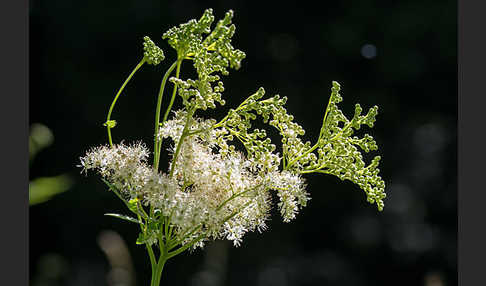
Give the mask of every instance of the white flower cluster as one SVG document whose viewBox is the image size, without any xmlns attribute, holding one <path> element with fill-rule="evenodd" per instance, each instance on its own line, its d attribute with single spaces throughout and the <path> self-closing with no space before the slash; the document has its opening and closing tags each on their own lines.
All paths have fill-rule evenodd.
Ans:
<svg viewBox="0 0 486 286">
<path fill-rule="evenodd" d="M 149 155 L 148 151 L 144 144 L 139 142 L 127 147 L 122 143 L 113 148 L 106 146 L 96 147 L 87 152 L 86 156 L 81 158 L 81 166 L 84 172 L 90 169 L 95 169 L 102 177 L 110 182 L 115 187 L 131 198 L 137 198 L 144 188 L 149 178 L 153 172 L 145 163 Z"/>
<path fill-rule="evenodd" d="M 302 176 L 286 171 L 279 172 L 280 159 L 277 154 L 268 154 L 257 159 L 253 157 L 248 158 L 242 153 L 231 148 L 225 152 L 219 152 L 221 143 L 227 141 L 217 137 L 224 133 L 220 129 L 211 128 L 215 121 L 194 119 L 189 129 L 196 135 L 185 137 L 180 150 L 172 176 L 155 171 L 147 164 L 148 152 L 144 145 L 139 143 L 129 146 L 121 144 L 112 147 L 104 146 L 92 149 L 80 160 L 84 170 L 93 169 L 129 198 L 141 198 L 144 203 L 160 212 L 161 216 L 170 219 L 170 224 L 175 230 L 174 235 L 183 245 L 202 235 L 203 239 L 197 246 L 202 246 L 203 241 L 209 239 L 227 239 L 233 241 L 235 246 L 239 246 L 245 233 L 249 231 L 262 231 L 266 229 L 266 224 L 271 206 L 272 190 L 276 190 L 280 201 L 278 205 L 285 222 L 293 220 L 300 207 L 305 206 L 308 198 Z M 177 144 L 183 132 L 185 112 L 179 111 L 173 120 L 168 120 L 158 134 L 163 138 L 169 137 Z"/>
<path fill-rule="evenodd" d="M 278 197 L 281 199 L 278 205 L 281 211 L 281 214 L 285 222 L 289 222 L 290 220 L 294 219 L 299 209 L 299 205 L 305 207 L 307 202 L 309 199 L 308 195 L 305 190 L 305 186 L 303 178 L 299 175 L 288 171 L 284 171 L 274 175 L 273 181 L 274 183 L 272 187 L 278 191 Z"/>
<path fill-rule="evenodd" d="M 257 158 L 253 156 L 247 158 L 243 153 L 235 150 L 234 145 L 229 145 L 224 128 L 212 128 L 215 121 L 196 119 L 192 123 L 190 129 L 193 133 L 199 131 L 197 135 L 185 139 L 177 159 L 177 164 L 174 169 L 174 176 L 184 188 L 184 192 L 195 198 L 201 208 L 197 218 L 190 219 L 191 222 L 198 221 L 204 224 L 209 236 L 215 238 L 225 238 L 233 241 L 235 245 L 239 245 L 242 237 L 247 231 L 262 231 L 266 229 L 266 224 L 271 206 L 271 190 L 277 190 L 280 201 L 279 206 L 285 222 L 293 220 L 300 206 L 305 206 L 308 198 L 304 188 L 303 178 L 287 171 L 279 172 L 280 159 L 278 155 L 269 152 Z M 178 110 L 173 120 L 168 121 L 160 131 L 160 136 L 164 138 L 169 137 L 177 144 L 181 136 L 186 113 Z"/>
</svg>

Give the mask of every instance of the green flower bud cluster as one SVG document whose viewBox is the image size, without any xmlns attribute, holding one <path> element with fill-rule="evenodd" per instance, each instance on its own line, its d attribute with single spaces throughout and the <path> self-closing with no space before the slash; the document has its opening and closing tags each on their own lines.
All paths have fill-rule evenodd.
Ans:
<svg viewBox="0 0 486 286">
<path fill-rule="evenodd" d="M 264 96 L 265 92 L 261 87 L 258 91 L 249 97 L 235 109 L 230 109 L 227 116 L 215 126 L 220 126 L 224 127 L 222 132 L 220 134 L 225 136 L 225 139 L 231 141 L 235 136 L 243 144 L 249 156 L 251 156 L 258 160 L 275 151 L 276 147 L 275 145 L 271 143 L 271 139 L 267 137 L 266 129 L 255 129 L 251 130 L 252 125 L 251 121 L 256 119 L 258 114 L 263 116 L 265 124 L 268 122 L 269 114 L 269 109 L 270 109 L 276 106 L 279 98 L 278 96 L 262 101 L 258 101 Z"/>
<path fill-rule="evenodd" d="M 153 65 L 157 65 L 162 61 L 165 59 L 164 53 L 163 53 L 162 49 L 155 45 L 155 43 L 147 36 L 145 36 L 144 39 L 143 45 L 144 53 L 144 57 L 147 63 Z"/>
<path fill-rule="evenodd" d="M 386 196 L 384 192 L 385 184 L 379 175 L 378 165 L 380 157 L 375 157 L 370 165 L 366 166 L 361 153 L 357 147 L 366 152 L 379 149 L 372 136 L 365 134 L 363 138 L 352 136 L 355 130 L 359 130 L 363 124 L 372 127 L 376 119 L 377 107 L 372 107 L 366 115 L 361 115 L 363 109 L 357 103 L 353 118 L 349 121 L 336 104 L 343 100 L 339 93 L 340 85 L 334 81 L 330 98 L 317 143 L 313 145 L 308 141 L 304 143 L 300 137 L 305 133 L 304 128 L 293 121 L 294 117 L 288 114 L 285 108 L 286 97 L 281 98 L 277 95 L 267 99 L 262 99 L 265 93 L 263 87 L 248 98 L 235 110 L 231 109 L 228 114 L 217 126 L 225 126 L 225 132 L 220 133 L 227 139 L 232 140 L 234 136 L 242 142 L 249 154 L 259 159 L 274 151 L 276 147 L 266 135 L 265 130 L 251 130 L 251 121 L 256 119 L 257 115 L 261 116 L 264 122 L 278 129 L 282 138 L 283 168 L 297 173 L 311 173 L 315 172 L 335 175 L 343 180 L 350 180 L 364 190 L 370 203 L 376 203 L 379 210 L 382 210 L 384 205 L 383 200 Z"/>
<path fill-rule="evenodd" d="M 228 73 L 225 68 L 228 67 L 235 69 L 239 69 L 241 65 L 241 62 L 246 56 L 244 52 L 235 48 L 231 45 L 231 41 L 236 29 L 235 25 L 231 23 L 234 14 L 232 10 L 229 10 L 223 19 L 219 21 L 214 29 L 206 38 L 203 42 L 203 46 L 208 47 L 207 51 L 214 51 L 217 56 L 215 59 L 216 64 L 223 74 L 227 75 Z"/>
<path fill-rule="evenodd" d="M 260 115 L 264 122 L 278 129 L 282 138 L 282 148 L 285 167 L 287 161 L 300 155 L 310 148 L 310 142 L 304 144 L 298 136 L 304 135 L 305 131 L 301 126 L 293 121 L 294 117 L 288 114 L 285 105 L 288 98 L 277 95 L 267 99 L 262 99 L 265 93 L 264 89 L 260 88 L 257 92 L 245 100 L 237 109 L 229 111 L 228 116 L 224 118 L 220 124 L 224 124 L 225 128 L 237 136 L 247 148 L 248 153 L 255 153 L 257 157 L 261 157 L 265 152 L 272 152 L 277 148 L 268 137 L 267 139 L 265 130 L 257 130 L 249 131 L 252 125 L 251 121 L 256 119 Z M 311 153 L 298 160 L 299 162 L 308 161 L 316 156 Z"/>
<path fill-rule="evenodd" d="M 207 9 L 199 21 L 192 20 L 175 28 L 170 29 L 163 37 L 167 39 L 170 45 L 177 51 L 179 59 L 185 59 L 192 60 L 198 76 L 196 80 L 189 79 L 185 80 L 173 77 L 169 80 L 179 86 L 179 94 L 183 99 L 184 105 L 199 109 L 216 108 L 215 101 L 224 106 L 225 101 L 222 98 L 222 93 L 224 89 L 223 83 L 217 73 L 224 75 L 228 75 L 228 67 L 238 69 L 241 65 L 241 60 L 245 57 L 245 53 L 234 48 L 231 44 L 231 39 L 235 32 L 235 25 L 231 24 L 233 13 L 231 10 L 227 12 L 224 18 L 218 22 L 215 28 L 211 32 L 211 25 L 214 20 L 212 13 L 212 9 Z M 203 34 L 209 34 L 204 40 Z"/>
<path fill-rule="evenodd" d="M 316 144 L 312 147 L 306 144 L 304 154 L 294 159 L 290 158 L 287 168 L 295 170 L 301 173 L 310 173 L 315 172 L 331 174 L 336 176 L 343 180 L 349 180 L 356 184 L 366 192 L 368 202 L 377 204 L 378 209 L 381 211 L 384 206 L 383 200 L 386 196 L 384 191 L 385 183 L 379 175 L 378 165 L 381 157 L 377 155 L 367 167 L 358 148 L 366 152 L 378 149 L 376 142 L 371 135 L 365 134 L 363 138 L 355 136 L 351 137 L 355 130 L 359 130 L 362 125 L 367 125 L 372 128 L 376 118 L 378 107 L 375 106 L 370 109 L 366 115 L 361 115 L 362 109 L 359 104 L 356 105 L 354 115 L 352 119 L 348 120 L 337 105 L 343 99 L 339 93 L 340 85 L 334 81 L 330 99 L 324 118 L 319 137 Z M 317 157 L 313 152 L 317 149 Z"/>
<path fill-rule="evenodd" d="M 193 54 L 200 49 L 200 44 L 202 40 L 202 35 L 210 33 L 210 26 L 214 20 L 214 16 L 212 14 L 212 9 L 206 9 L 202 17 L 197 21 L 194 19 L 182 24 L 177 27 L 173 27 L 163 34 L 162 38 L 168 40 L 169 45 L 177 51 L 179 58 L 184 58 L 189 54 Z"/>
</svg>

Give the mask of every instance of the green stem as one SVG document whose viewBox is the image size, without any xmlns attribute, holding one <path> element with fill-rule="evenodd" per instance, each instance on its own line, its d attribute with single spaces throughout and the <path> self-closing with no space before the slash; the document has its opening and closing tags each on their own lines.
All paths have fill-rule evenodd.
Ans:
<svg viewBox="0 0 486 286">
<path fill-rule="evenodd" d="M 125 81 L 119 90 L 114 99 L 110 107 L 107 117 L 106 123 L 109 142 L 110 146 L 113 146 L 112 138 L 111 133 L 111 127 L 110 127 L 108 122 L 110 121 L 111 115 L 112 112 L 118 98 L 125 87 L 130 80 L 138 69 L 140 69 L 145 62 L 145 56 L 134 69 Z"/>
<path fill-rule="evenodd" d="M 239 110 L 244 107 L 247 103 L 256 93 L 254 93 L 244 100 L 234 111 L 235 112 Z M 218 128 L 223 126 L 225 122 L 229 119 L 230 115 L 231 114 L 227 114 L 221 121 L 216 124 L 215 124 L 213 128 Z M 265 99 L 264 101 L 266 101 Z"/>
<path fill-rule="evenodd" d="M 115 186 L 114 186 L 106 180 L 102 178 L 101 179 L 116 195 L 127 207 L 129 209 L 131 208 L 129 203 L 122 197 L 121 193 L 117 190 Z M 146 216 L 142 217 L 145 219 L 149 219 L 148 218 L 145 214 L 145 212 L 141 214 Z M 140 213 L 137 214 L 140 215 Z"/>
<path fill-rule="evenodd" d="M 170 171 L 169 176 L 170 177 L 172 177 L 175 169 L 175 166 L 177 162 L 177 158 L 181 148 L 184 138 L 187 136 L 190 123 L 189 125 L 189 123 L 191 118 L 195 111 L 195 107 L 188 112 L 186 122 L 182 133 L 177 145 L 176 150 L 173 157 Z"/>
<path fill-rule="evenodd" d="M 174 251 L 167 254 L 167 259 L 169 259 L 183 252 L 194 245 L 196 243 L 200 240 L 203 239 L 206 234 L 207 233 L 203 233 L 198 236 L 198 237 L 194 239 L 190 242 L 181 247 Z"/>
<path fill-rule="evenodd" d="M 332 97 L 330 97 L 328 104 L 325 111 L 319 136 L 317 141 L 315 145 L 311 148 L 305 152 L 301 155 L 287 163 L 287 165 L 284 164 L 284 169 L 287 170 L 294 164 L 304 157 L 318 148 L 319 144 L 319 140 L 322 138 L 325 127 L 325 124 L 327 119 L 328 113 L 330 108 L 328 107 L 330 106 Z"/>
<path fill-rule="evenodd" d="M 168 107 L 167 108 L 163 118 L 162 123 L 164 123 L 167 119 L 171 109 L 175 100 L 177 89 L 178 87 L 176 83 L 174 86 L 172 95 L 171 100 Z M 175 77 L 178 78 L 179 78 L 182 59 L 179 59 L 177 62 L 176 74 Z"/>
<path fill-rule="evenodd" d="M 315 170 L 308 170 L 300 171 L 298 172 L 302 174 L 311 173 L 316 173 L 331 174 L 331 173 L 326 170 L 323 170 L 317 169 Z"/>
<path fill-rule="evenodd" d="M 159 286 L 160 284 L 163 269 L 165 264 L 168 259 L 168 258 L 166 255 L 166 253 L 162 253 L 160 257 L 156 267 L 156 271 L 154 276 L 153 274 L 153 279 L 151 285 L 152 286 Z"/>
<path fill-rule="evenodd" d="M 257 186 L 253 188 L 250 188 L 245 191 L 243 191 L 239 193 L 234 194 L 229 198 L 227 199 L 216 208 L 216 211 L 218 211 L 225 205 L 230 201 L 249 192 L 256 189 L 256 187 L 259 187 L 260 185 Z"/>
<path fill-rule="evenodd" d="M 169 76 L 176 67 L 178 65 L 179 61 L 175 61 L 170 67 L 165 74 L 162 80 L 161 85 L 158 96 L 156 111 L 155 123 L 154 146 L 154 170 L 157 171 L 158 169 L 160 157 L 160 153 L 157 151 L 159 150 L 158 145 L 161 144 L 158 137 L 160 120 L 161 105 L 162 103 L 163 94 L 167 80 Z"/>
<path fill-rule="evenodd" d="M 197 226 L 190 231 L 184 235 L 183 236 L 182 238 L 177 241 L 176 241 L 173 243 L 168 244 L 167 249 L 169 251 L 173 249 L 175 247 L 180 244 L 187 238 L 193 234 L 198 230 L 201 228 L 202 228 L 202 224 L 198 224 Z"/>
<path fill-rule="evenodd" d="M 162 271 L 166 261 L 168 260 L 168 257 L 167 252 L 168 254 L 167 246 L 171 241 L 166 238 L 165 244 L 164 241 L 164 236 L 161 232 L 158 238 L 159 241 L 160 255 L 159 259 L 154 268 L 152 268 L 152 275 L 151 286 L 159 286 L 161 281 Z"/>
<path fill-rule="evenodd" d="M 177 84 L 174 84 L 174 86 L 171 99 L 169 104 L 164 114 L 164 116 L 161 123 L 162 124 L 166 121 L 174 103 L 177 92 L 177 88 L 178 88 Z M 156 166 L 158 169 L 158 164 L 161 152 L 163 138 L 160 138 L 160 141 L 158 142 L 157 151 L 157 157 L 158 155 L 157 162 L 157 166 Z M 180 69 L 182 61 L 182 59 L 178 59 L 177 62 L 176 73 L 175 78 L 179 78 L 180 73 Z"/>
<path fill-rule="evenodd" d="M 152 273 L 152 279 L 151 286 L 153 286 L 153 282 L 155 277 L 157 263 L 155 257 L 152 247 L 147 243 L 146 244 L 146 248 L 149 255 L 151 265 Z M 116 195 L 119 199 L 123 201 L 127 207 L 128 208 L 130 209 L 130 206 L 113 185 L 111 184 L 106 180 L 102 178 L 102 179 L 108 186 Z M 139 221 L 139 225 L 142 232 L 144 232 L 144 224 L 140 215 L 140 212 L 137 212 L 137 217 Z M 140 211 L 139 207 L 138 210 Z M 148 220 L 148 217 L 144 217 L 147 218 Z"/>
<path fill-rule="evenodd" d="M 188 133 L 188 136 L 191 136 L 196 135 L 200 133 L 209 131 L 210 130 L 215 128 L 209 128 L 207 129 L 201 129 L 195 130 L 191 132 Z"/>
<path fill-rule="evenodd" d="M 328 105 L 327 105 L 323 119 L 321 128 L 319 136 L 319 140 L 322 137 L 325 126 L 325 125 L 327 118 L 328 113 L 330 108 L 329 108 L 331 103 L 332 95 L 329 99 Z"/>
<path fill-rule="evenodd" d="M 146 243 L 146 247 L 149 254 L 151 264 L 152 276 L 152 281 L 153 281 L 155 276 L 156 270 L 156 261 L 154 253 L 152 247 L 147 244 Z"/>
<path fill-rule="evenodd" d="M 315 145 L 299 156 L 293 160 L 288 163 L 285 169 L 286 170 L 288 170 L 290 167 L 301 159 L 308 155 L 308 154 L 312 152 L 319 147 L 318 141 Z"/>
<path fill-rule="evenodd" d="M 251 203 L 252 203 L 251 199 L 250 201 L 246 202 L 240 209 L 235 211 L 231 214 L 229 216 L 225 217 L 221 224 L 223 224 L 232 218 L 244 209 Z"/>
</svg>

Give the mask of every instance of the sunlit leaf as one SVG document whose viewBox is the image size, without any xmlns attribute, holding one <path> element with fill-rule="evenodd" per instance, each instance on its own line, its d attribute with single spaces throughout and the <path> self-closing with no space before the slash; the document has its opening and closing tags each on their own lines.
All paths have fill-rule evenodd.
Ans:
<svg viewBox="0 0 486 286">
<path fill-rule="evenodd" d="M 131 217 L 124 215 L 112 213 L 107 213 L 104 215 L 114 217 L 131 222 L 137 223 L 141 223 L 138 220 L 132 217 Z"/>
</svg>

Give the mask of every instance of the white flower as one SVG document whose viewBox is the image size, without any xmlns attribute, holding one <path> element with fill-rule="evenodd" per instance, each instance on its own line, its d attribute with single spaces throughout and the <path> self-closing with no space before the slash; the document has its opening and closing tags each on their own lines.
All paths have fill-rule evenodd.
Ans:
<svg viewBox="0 0 486 286">
<path fill-rule="evenodd" d="M 249 157 L 229 146 L 226 132 L 212 128 L 214 121 L 195 118 L 191 121 L 189 130 L 192 134 L 184 137 L 172 176 L 159 172 L 155 172 L 147 163 L 149 152 L 141 142 L 128 146 L 122 143 L 113 147 L 103 146 L 92 149 L 80 160 L 84 171 L 94 169 L 105 179 L 115 186 L 120 192 L 131 198 L 141 198 L 143 204 L 157 211 L 163 217 L 169 218 L 175 236 L 183 245 L 202 235 L 204 239 L 194 246 L 204 246 L 204 240 L 213 239 L 229 239 L 236 247 L 241 244 L 243 236 L 249 231 L 257 231 L 261 232 L 265 230 L 271 207 L 271 191 L 275 189 L 280 200 L 278 204 L 285 222 L 294 219 L 299 209 L 305 205 L 308 199 L 303 179 L 297 174 L 286 171 L 279 171 L 280 155 L 271 152 L 261 153 L 257 156 Z M 158 134 L 162 138 L 171 138 L 176 145 L 182 134 L 186 120 L 187 113 L 178 111 L 173 120 L 166 121 Z"/>
<path fill-rule="evenodd" d="M 280 200 L 278 204 L 281 211 L 281 214 L 285 222 L 289 222 L 289 221 L 294 219 L 299 210 L 299 206 L 304 207 L 309 199 L 307 192 L 305 190 L 305 184 L 303 179 L 300 175 L 292 173 L 288 171 L 284 171 L 279 173 L 274 173 L 272 177 L 273 188 L 277 190 L 277 194 Z"/>
</svg>

